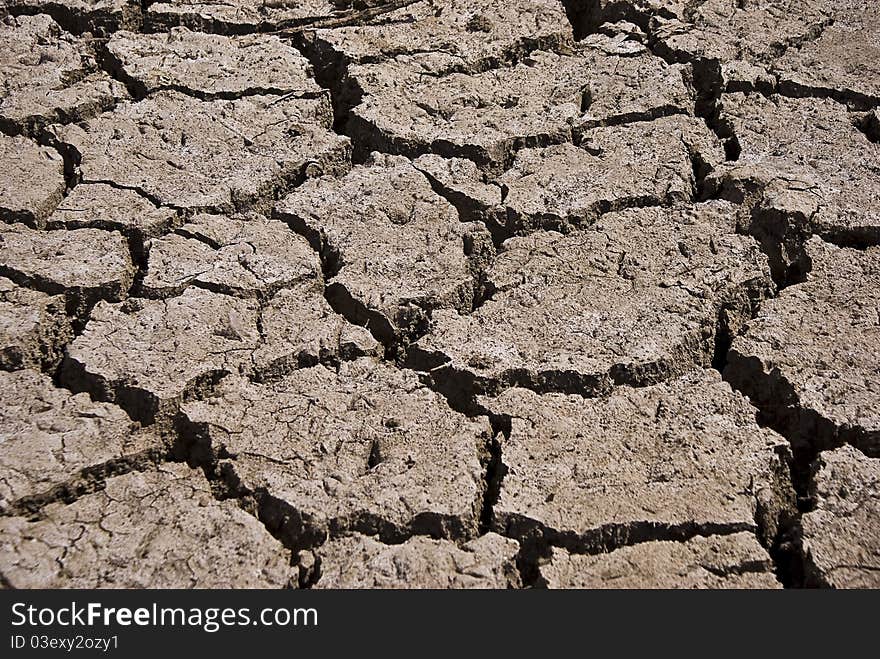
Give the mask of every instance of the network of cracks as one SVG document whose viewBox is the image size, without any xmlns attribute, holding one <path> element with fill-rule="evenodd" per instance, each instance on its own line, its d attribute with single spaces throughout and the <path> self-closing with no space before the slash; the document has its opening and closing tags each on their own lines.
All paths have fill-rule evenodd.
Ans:
<svg viewBox="0 0 880 659">
<path fill-rule="evenodd" d="M 5 587 L 508 588 L 747 588 L 880 587 L 880 7 L 853 0 L 355 0 L 168 0 L 0 0 L 0 158 L 0 582 Z"/>
</svg>

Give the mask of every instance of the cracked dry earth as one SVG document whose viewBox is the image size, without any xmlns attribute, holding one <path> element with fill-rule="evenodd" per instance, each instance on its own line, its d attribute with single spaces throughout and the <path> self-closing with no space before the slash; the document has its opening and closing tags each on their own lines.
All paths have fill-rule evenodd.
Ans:
<svg viewBox="0 0 880 659">
<path fill-rule="evenodd" d="M 4 587 L 625 588 L 880 587 L 880 7 L 856 0 L 203 0 L 0 0 L 0 524 L 0 581 Z"/>
</svg>

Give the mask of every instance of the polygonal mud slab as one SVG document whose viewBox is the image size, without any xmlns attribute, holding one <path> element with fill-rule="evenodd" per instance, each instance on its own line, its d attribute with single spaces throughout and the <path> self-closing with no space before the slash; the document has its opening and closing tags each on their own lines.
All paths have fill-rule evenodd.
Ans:
<svg viewBox="0 0 880 659">
<path fill-rule="evenodd" d="M 443 307 L 467 312 L 471 309 L 476 282 L 475 275 L 493 253 L 491 238 L 482 224 L 461 222 L 455 208 L 432 190 L 429 180 L 404 157 L 376 154 L 366 166 L 357 166 L 342 179 L 327 176 L 310 180 L 276 206 L 275 214 L 308 238 L 314 249 L 322 254 L 328 277 L 328 297 L 337 309 L 358 324 L 365 324 L 385 344 L 396 344 L 424 332 L 430 312 Z"/>
<path fill-rule="evenodd" d="M 0 127 L 7 132 L 32 132 L 49 123 L 80 121 L 95 115 L 113 106 L 117 101 L 129 97 L 125 87 L 101 71 L 87 42 L 64 32 L 48 15 L 7 17 L 0 21 L 0 39 L 5 44 L 0 59 L 0 86 L 5 91 L 0 103 Z"/>
<path fill-rule="evenodd" d="M 455 73 L 439 78 L 410 65 L 395 63 L 352 66 L 349 72 L 350 79 L 364 92 L 363 99 L 349 114 L 347 130 L 363 153 L 374 151 L 397 153 L 413 158 L 432 151 L 444 156 L 470 158 L 484 168 L 503 170 L 517 148 L 569 141 L 583 105 L 588 77 L 582 60 L 537 51 L 530 56 L 543 64 L 539 68 L 525 64 L 474 74 Z"/>
<path fill-rule="evenodd" d="M 426 154 L 413 161 L 413 165 L 429 179 L 433 188 L 457 208 L 462 221 L 483 221 L 491 231 L 504 224 L 505 213 L 501 205 L 504 192 L 500 184 L 496 183 L 489 175 L 479 169 L 473 161 L 462 158 L 446 158 L 433 154 Z"/>
<path fill-rule="evenodd" d="M 880 340 L 880 247 L 862 251 L 835 247 L 815 238 L 807 243 L 807 255 L 813 267 L 805 282 L 788 287 L 776 298 L 764 302 L 756 318 L 748 323 L 747 331 L 733 341 L 724 377 L 751 398 L 771 423 L 796 445 L 824 449 L 848 441 L 872 456 L 880 457 L 880 376 L 877 347 Z"/>
<path fill-rule="evenodd" d="M 601 214 L 630 207 L 667 205 L 689 202 L 698 194 L 699 176 L 704 176 L 725 160 L 724 152 L 720 143 L 702 121 L 691 117 L 675 116 L 620 126 L 593 129 L 583 134 L 579 145 L 562 144 L 540 149 L 524 149 L 518 153 L 511 168 L 496 180 L 505 192 L 504 205 L 506 212 L 504 232 L 507 236 L 528 233 L 540 228 L 562 231 L 592 225 Z"/>
<path fill-rule="evenodd" d="M 63 296 L 50 296 L 44 293 L 20 287 L 5 277 L 0 277 L 0 370 L 15 370 L 23 368 L 50 368 L 57 364 L 66 343 L 71 339 L 73 334 L 70 321 L 66 315 L 66 303 Z"/>
<path fill-rule="evenodd" d="M 839 588 L 880 588 L 880 460 L 869 458 L 852 447 L 846 446 L 819 456 L 812 494 L 817 498 L 816 509 L 802 516 L 803 547 L 808 585 Z"/>
<path fill-rule="evenodd" d="M 140 251 L 147 239 L 164 234 L 178 222 L 178 215 L 173 209 L 158 207 L 135 191 L 117 188 L 104 184 L 79 183 L 63 200 L 40 228 L 57 229 L 102 229 L 106 231 L 117 231 L 132 239 Z"/>
<path fill-rule="evenodd" d="M 245 372 L 270 377 L 299 366 L 377 353 L 379 347 L 364 329 L 352 326 L 332 312 L 314 283 L 281 291 L 267 302 L 233 297 L 193 287 L 168 300 L 145 300 L 134 298 L 120 304 L 100 303 L 94 308 L 84 332 L 69 347 L 62 374 L 62 381 L 74 390 L 89 391 L 96 399 L 116 402 L 135 419 L 146 423 L 170 421 L 182 401 L 200 391 L 227 373 Z"/>
<path fill-rule="evenodd" d="M 217 32 L 227 34 L 247 33 L 307 24 L 332 15 L 339 5 L 349 7 L 350 3 L 342 1 L 335 4 L 333 0 L 226 0 L 219 2 L 209 0 L 172 0 L 168 2 L 152 2 L 145 13 L 145 22 L 153 32 L 166 31 L 174 26 L 181 25 L 200 32 Z"/>
<path fill-rule="evenodd" d="M 511 538 L 538 538 L 580 552 L 595 553 L 650 540 L 683 540 L 693 536 L 744 531 L 760 534 L 763 542 L 773 543 L 780 516 L 794 509 L 785 439 L 757 425 L 754 411 L 743 396 L 733 392 L 714 370 L 696 370 L 663 384 L 637 389 L 621 386 L 607 397 L 596 400 L 558 394 L 539 395 L 524 389 L 509 389 L 496 399 L 480 398 L 482 406 L 510 420 L 510 435 L 501 439 L 500 493 L 493 509 L 492 528 Z"/>
<path fill-rule="evenodd" d="M 367 356 L 375 358 L 381 357 L 384 352 L 382 345 L 364 328 L 350 323 L 342 316 L 334 312 L 319 291 L 313 293 L 310 286 L 304 293 L 302 287 L 281 291 L 263 306 L 260 320 L 263 342 L 253 353 L 251 370 L 256 378 L 263 380 L 276 379 L 296 368 L 311 366 L 319 363 L 335 368 L 340 362 Z"/>
<path fill-rule="evenodd" d="M 519 547 L 518 542 L 490 533 L 459 546 L 447 540 L 436 540 L 424 537 L 414 537 L 399 545 L 386 545 L 368 536 L 357 535 L 343 537 L 329 541 L 314 551 L 317 563 L 318 580 L 314 587 L 320 589 L 405 589 L 416 588 L 439 589 L 503 589 L 520 587 L 521 581 L 516 565 L 516 557 Z"/>
<path fill-rule="evenodd" d="M 773 0 L 758 2 L 743 2 L 739 0 L 707 0 L 703 2 L 693 3 L 677 18 L 667 19 L 659 18 L 653 23 L 652 34 L 656 50 L 665 57 L 686 61 L 697 59 L 727 62 L 739 60 L 752 63 L 768 63 L 783 54 L 790 48 L 796 49 L 802 42 L 817 38 L 832 21 L 829 3 L 824 0 Z"/>
<path fill-rule="evenodd" d="M 65 294 L 73 311 L 82 312 L 100 299 L 117 301 L 125 298 L 132 283 L 135 271 L 127 242 L 121 234 L 97 229 L 81 229 L 69 231 L 40 231 L 18 224 L 0 227 L 0 273 L 21 285 L 40 290 L 52 295 Z"/>
<path fill-rule="evenodd" d="M 0 467 L 4 474 L 0 484 L 0 511 L 6 514 L 12 511 L 24 512 L 48 501 L 75 496 L 96 489 L 104 478 L 160 458 L 167 450 L 160 436 L 139 430 L 121 409 L 112 405 L 94 402 L 84 393 L 76 394 L 54 387 L 48 376 L 29 370 L 23 370 L 13 373 L 0 373 Z"/>
<path fill-rule="evenodd" d="M 120 29 L 137 30 L 141 24 L 141 0 L 66 0 L 62 2 L 55 0 L 4 0 L 4 5 L 15 13 L 42 13 L 50 15 L 66 29 L 77 34 L 88 31 L 106 35 Z"/>
<path fill-rule="evenodd" d="M 698 536 L 683 542 L 664 541 L 643 543 L 618 549 L 610 554 L 586 555 L 571 554 L 563 549 L 554 548 L 548 563 L 540 567 L 541 579 L 548 588 L 611 589 L 775 589 L 783 587 L 773 573 L 773 562 L 752 533 L 736 533 L 730 535 Z"/>
<path fill-rule="evenodd" d="M 301 99 L 270 96 L 250 96 L 235 100 L 202 101 L 176 92 L 161 91 L 138 103 L 122 103 L 112 112 L 103 114 L 82 126 L 68 126 L 58 130 L 61 140 L 72 145 L 82 156 L 80 168 L 86 182 L 111 182 L 118 186 L 138 189 L 162 205 L 226 213 L 269 202 L 275 195 L 315 172 L 340 173 L 349 167 L 349 140 L 328 131 L 332 115 L 328 99 Z"/>
<path fill-rule="evenodd" d="M 31 522 L 22 517 L 0 518 L 0 560 L 4 582 L 18 588 L 279 588 L 295 583 L 295 575 L 289 564 L 289 555 L 258 521 L 231 501 L 216 501 L 202 472 L 177 464 L 167 464 L 154 471 L 132 473 L 106 480 L 106 489 L 83 497 L 66 506 L 57 503 L 44 509 L 44 518 Z"/>
<path fill-rule="evenodd" d="M 0 135 L 0 159 L 4 164 L 4 174 L 0 180 L 0 220 L 7 222 L 21 222 L 34 226 L 39 225 L 55 208 L 61 200 L 66 187 L 63 157 L 54 149 L 40 146 L 23 136 L 11 137 Z"/>
<path fill-rule="evenodd" d="M 577 132 L 595 127 L 645 121 L 673 114 L 689 114 L 693 109 L 695 101 L 692 82 L 693 72 L 690 65 L 668 64 L 654 55 L 643 45 L 635 41 L 622 41 L 618 38 L 597 34 L 582 42 L 574 55 L 582 59 L 581 65 L 590 73 L 582 108 L 582 114 L 577 123 Z"/>
<path fill-rule="evenodd" d="M 778 79 L 781 92 L 790 96 L 828 96 L 858 107 L 866 108 L 880 105 L 880 8 L 874 3 L 844 2 L 832 3 L 834 23 L 828 26 L 816 40 L 809 41 L 798 48 L 789 49 L 784 56 L 773 63 L 773 71 Z"/>
<path fill-rule="evenodd" d="M 224 378 L 206 400 L 185 403 L 181 410 L 190 423 L 183 436 L 191 438 L 193 455 L 220 460 L 218 470 L 236 491 L 255 500 L 260 518 L 290 546 L 306 548 L 321 543 L 328 537 L 353 532 L 378 535 L 382 541 L 400 542 L 413 533 L 453 539 L 475 537 L 485 487 L 484 472 L 491 429 L 486 417 L 469 418 L 451 410 L 442 396 L 421 385 L 415 373 L 398 369 L 367 359 L 342 363 L 336 372 L 321 366 L 299 370 L 276 382 L 258 386 L 238 377 Z"/>
<path fill-rule="evenodd" d="M 486 276 L 490 299 L 468 316 L 440 309 L 433 314 L 432 331 L 409 348 L 410 365 L 420 370 L 434 370 L 435 380 L 451 395 L 465 399 L 470 392 L 497 392 L 513 384 L 541 391 L 559 391 L 589 396 L 604 394 L 615 384 L 649 385 L 711 361 L 716 343 L 738 329 L 773 288 L 765 258 L 754 239 L 734 233 L 735 209 L 722 201 L 691 207 L 633 209 L 603 216 L 590 230 L 562 235 L 550 231 L 508 240 Z"/>
<path fill-rule="evenodd" d="M 412 62 L 351 66 L 348 76 L 365 95 L 349 116 L 348 130 L 362 151 L 378 150 L 416 157 L 429 151 L 448 157 L 468 157 L 484 168 L 500 172 L 509 164 L 516 150 L 570 141 L 576 131 L 599 125 L 646 119 L 666 114 L 690 111 L 694 102 L 684 80 L 689 69 L 679 65 L 671 66 L 646 52 L 624 57 L 610 56 L 595 47 L 585 47 L 568 56 L 537 50 L 516 65 L 475 74 L 454 73 L 439 78 Z"/>
<path fill-rule="evenodd" d="M 797 262 L 804 235 L 815 232 L 835 241 L 853 244 L 880 244 L 880 172 L 875 164 L 880 161 L 880 145 L 872 143 L 854 124 L 857 119 L 848 113 L 846 107 L 829 99 L 792 99 L 776 96 L 769 98 L 760 95 L 725 94 L 721 103 L 721 120 L 731 126 L 741 148 L 739 159 L 721 167 L 709 177 L 725 198 L 757 204 L 758 208 L 752 217 L 751 232 L 779 254 L 772 264 L 776 275 Z"/>
<path fill-rule="evenodd" d="M 295 49 L 274 36 L 254 35 L 234 37 L 196 33 L 181 27 L 166 33 L 148 34 L 121 32 L 115 33 L 106 46 L 116 67 L 144 93 L 165 89 L 176 90 L 203 98 L 229 98 L 259 94 L 275 94 L 301 98 L 314 98 L 328 94 L 312 79 L 310 63 Z"/>
<path fill-rule="evenodd" d="M 451 71 L 478 72 L 520 59 L 533 50 L 555 50 L 571 42 L 572 30 L 561 3 L 556 0 L 451 0 L 444 4 L 440 12 L 432 2 L 418 2 L 390 14 L 380 23 L 318 30 L 306 36 L 317 61 L 317 67 L 321 75 L 338 79 L 348 65 L 372 63 L 394 59 L 402 55 L 416 56 L 438 74 Z"/>
<path fill-rule="evenodd" d="M 148 265 L 141 289 L 144 297 L 167 297 L 180 294 L 185 288 L 192 285 L 227 294 L 245 297 L 270 296 L 279 290 L 307 282 L 312 282 L 319 291 L 323 280 L 318 257 L 305 239 L 295 233 L 285 224 L 256 214 L 234 217 L 204 214 L 195 216 L 173 234 L 152 240 L 149 247 Z"/>
</svg>

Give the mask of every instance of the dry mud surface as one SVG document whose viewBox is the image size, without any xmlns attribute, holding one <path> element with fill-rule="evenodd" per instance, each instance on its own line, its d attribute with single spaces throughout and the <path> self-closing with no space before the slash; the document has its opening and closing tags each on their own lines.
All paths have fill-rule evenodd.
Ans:
<svg viewBox="0 0 880 659">
<path fill-rule="evenodd" d="M 880 12 L 876 2 L 828 0 L 226 0 L 0 0 L 0 583 L 3 587 L 516 588 L 713 588 L 880 587 Z"/>
</svg>

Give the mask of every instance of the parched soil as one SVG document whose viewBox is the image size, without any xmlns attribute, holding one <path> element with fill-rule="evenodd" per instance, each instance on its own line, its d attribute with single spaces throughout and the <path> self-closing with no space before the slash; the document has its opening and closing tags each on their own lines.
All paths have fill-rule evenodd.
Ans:
<svg viewBox="0 0 880 659">
<path fill-rule="evenodd" d="M 19 588 L 718 588 L 880 588 L 880 6 L 856 0 L 159 0 L 0 0 L 0 560 L 0 586 Z"/>
</svg>

